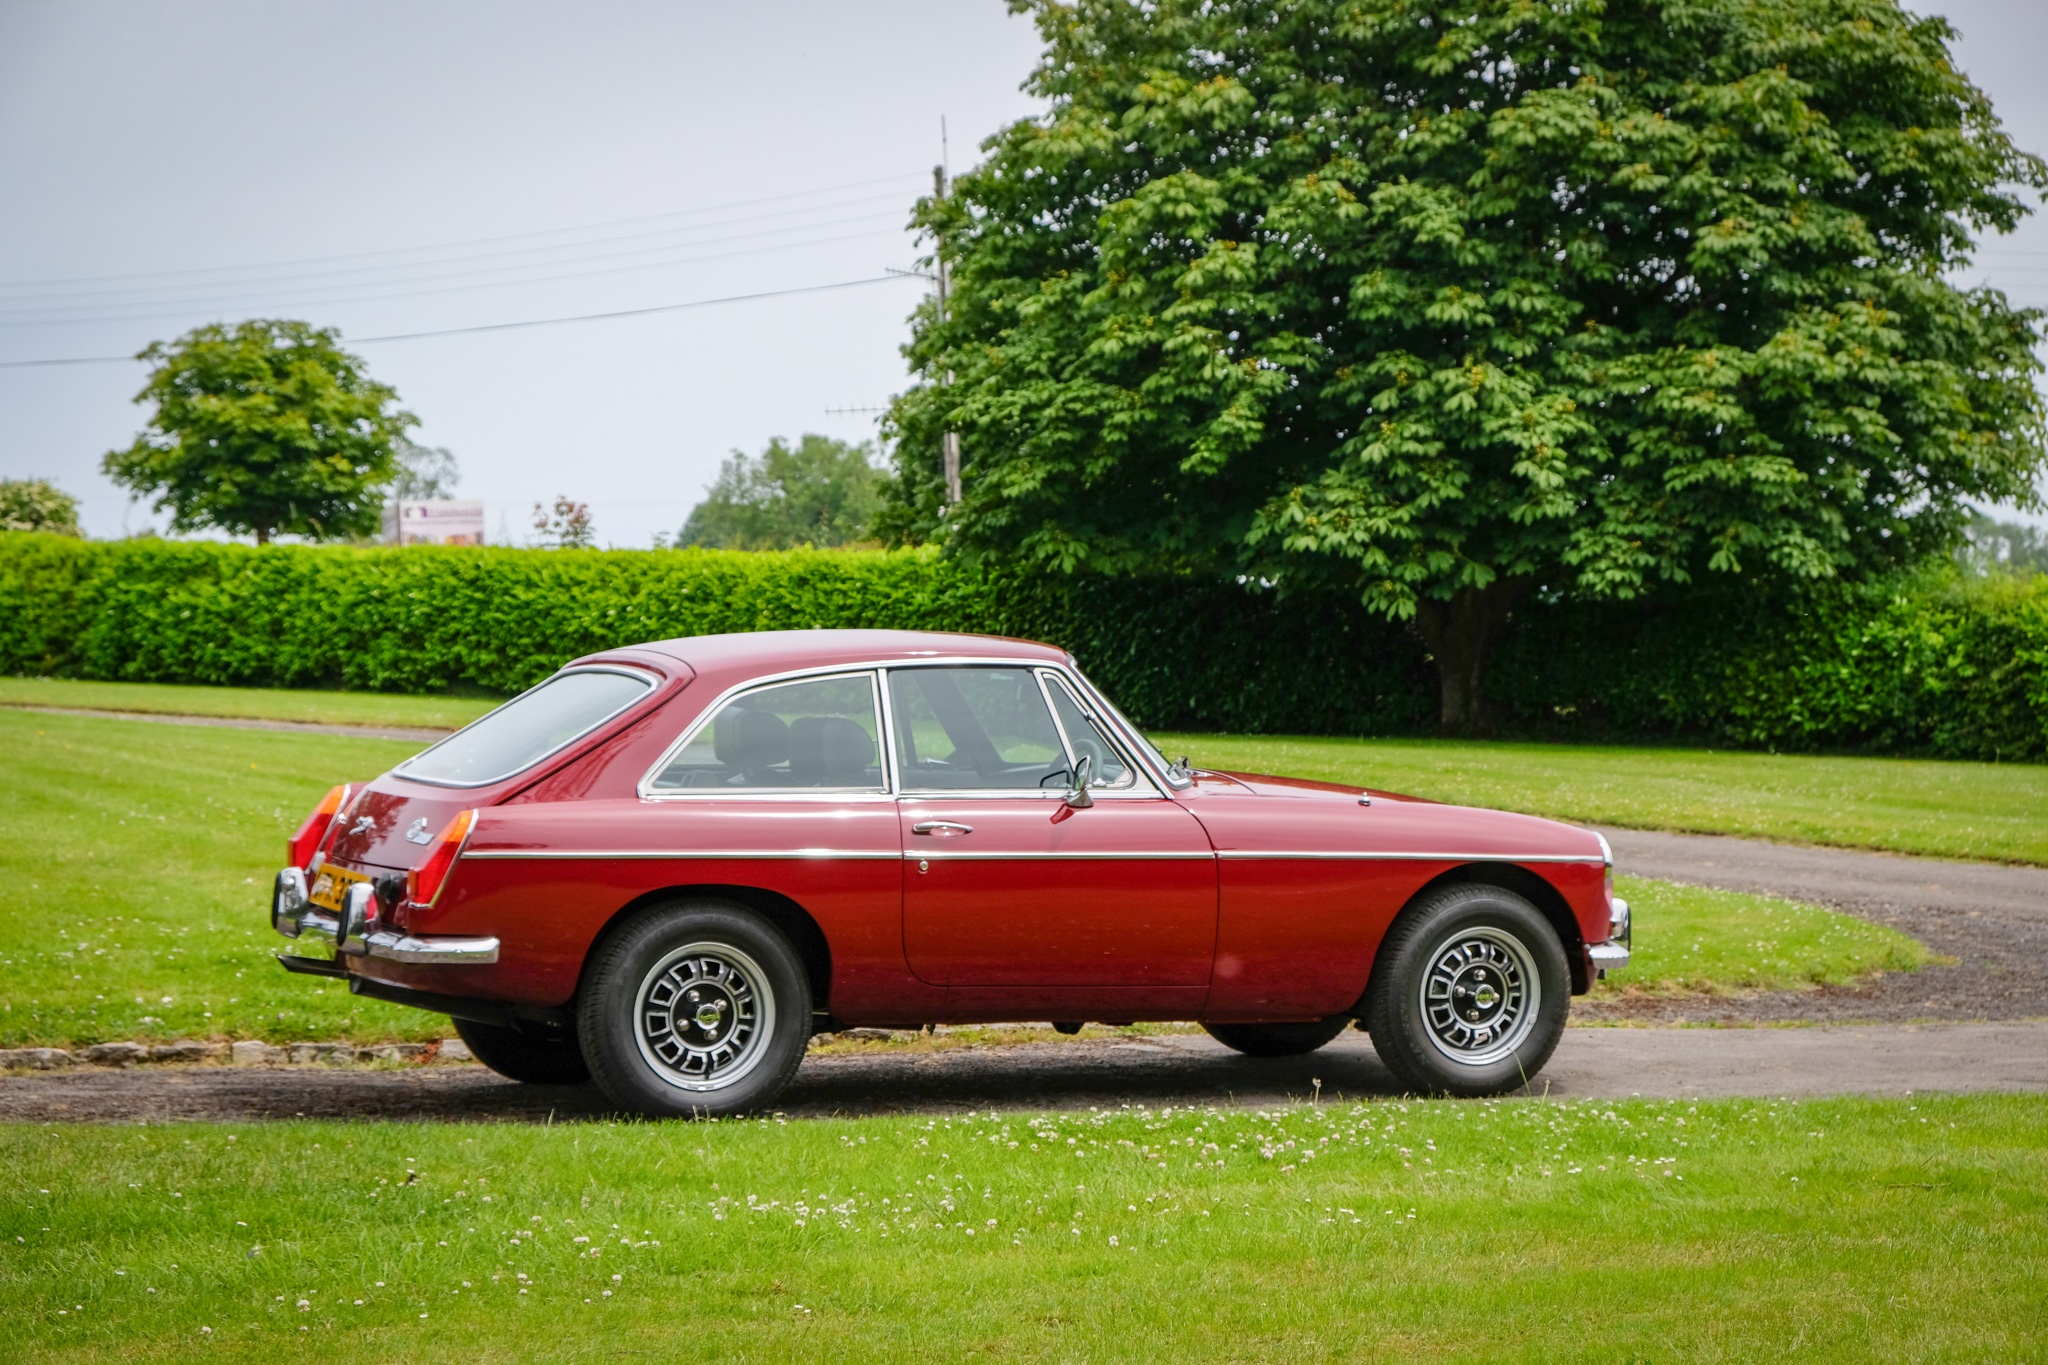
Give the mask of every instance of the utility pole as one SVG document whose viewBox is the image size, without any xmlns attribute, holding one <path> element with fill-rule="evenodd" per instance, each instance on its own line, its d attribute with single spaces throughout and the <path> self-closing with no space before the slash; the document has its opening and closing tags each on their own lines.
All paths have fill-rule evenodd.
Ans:
<svg viewBox="0 0 2048 1365">
<path fill-rule="evenodd" d="M 958 432 L 949 430 L 943 434 L 942 443 L 947 505 L 957 505 L 962 499 L 961 450 Z M 947 317 L 949 297 L 949 268 L 945 254 L 943 236 L 937 242 L 936 261 L 936 282 L 939 318 L 942 323 Z M 935 197 L 942 202 L 947 196 L 947 172 L 945 164 L 934 167 Z M 943 383 L 950 385 L 953 375 L 947 371 Z"/>
</svg>

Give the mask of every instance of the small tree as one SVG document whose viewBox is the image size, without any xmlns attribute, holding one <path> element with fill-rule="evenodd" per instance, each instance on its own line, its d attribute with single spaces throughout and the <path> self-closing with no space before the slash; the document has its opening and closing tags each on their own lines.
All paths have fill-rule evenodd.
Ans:
<svg viewBox="0 0 2048 1365">
<path fill-rule="evenodd" d="M 151 375 L 135 401 L 155 405 L 150 423 L 129 448 L 107 454 L 102 469 L 137 496 L 154 496 L 154 509 L 171 511 L 173 530 L 222 529 L 267 543 L 278 533 L 323 538 L 373 534 L 378 529 L 385 488 L 398 473 L 392 450 L 417 419 L 397 408 L 395 391 L 368 378 L 359 359 L 340 348 L 337 332 L 294 321 L 256 320 L 197 328 L 172 343 L 155 343 L 137 356 L 151 365 Z"/>
<path fill-rule="evenodd" d="M 0 480 L 0 531 L 38 531 L 77 537 L 83 535 L 78 519 L 78 501 L 44 479 Z"/>
<path fill-rule="evenodd" d="M 775 437 L 757 458 L 735 450 L 724 462 L 705 499 L 692 510 L 676 544 L 738 549 L 780 549 L 807 544 L 822 547 L 839 546 L 866 536 L 878 507 L 885 475 L 872 464 L 869 444 L 856 445 L 814 434 L 805 434 L 794 447 Z"/>
<path fill-rule="evenodd" d="M 539 502 L 534 504 L 532 523 L 543 547 L 554 549 L 589 549 L 595 547 L 593 520 L 587 504 L 575 501 L 563 494 L 555 498 L 551 509 Z"/>
<path fill-rule="evenodd" d="M 394 445 L 393 453 L 397 469 L 390 494 L 395 500 L 414 501 L 445 499 L 453 493 L 460 480 L 458 463 L 451 451 L 441 447 L 424 447 L 402 437 Z"/>
<path fill-rule="evenodd" d="M 949 309 L 919 314 L 910 355 L 925 379 L 894 407 L 900 470 L 888 523 L 896 536 L 1109 571 L 1169 563 L 1343 587 L 1386 616 L 1414 620 L 1436 663 L 1446 730 L 1479 723 L 1485 655 L 1516 602 L 1532 591 L 1627 599 L 1668 583 L 1741 573 L 1812 579 L 1865 574 L 1953 544 L 1974 500 L 2028 502 L 2044 453 L 2037 314 L 1951 282 L 1980 232 L 2009 230 L 2026 209 L 2015 187 L 2048 185 L 2042 162 L 2018 151 L 1948 53 L 1949 26 L 1880 0 L 1012 0 L 1035 13 L 1047 50 L 1030 86 L 1051 108 L 990 140 L 986 162 L 919 212 L 952 270 Z M 939 449 L 957 431 L 967 460 L 964 502 L 945 506 Z"/>
</svg>

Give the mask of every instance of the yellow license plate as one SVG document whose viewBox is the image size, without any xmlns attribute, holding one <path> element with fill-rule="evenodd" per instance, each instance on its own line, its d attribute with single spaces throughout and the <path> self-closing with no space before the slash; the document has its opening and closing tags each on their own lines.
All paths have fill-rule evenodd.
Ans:
<svg viewBox="0 0 2048 1365">
<path fill-rule="evenodd" d="M 314 904 L 330 911 L 339 912 L 344 897 L 351 885 L 371 880 L 367 875 L 332 866 L 323 866 L 317 874 L 308 892 L 308 899 Z"/>
</svg>

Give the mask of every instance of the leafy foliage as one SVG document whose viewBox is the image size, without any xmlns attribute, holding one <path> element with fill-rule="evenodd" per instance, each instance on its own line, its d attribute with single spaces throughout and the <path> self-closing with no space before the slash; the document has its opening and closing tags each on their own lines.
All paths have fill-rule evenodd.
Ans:
<svg viewBox="0 0 2048 1365">
<path fill-rule="evenodd" d="M 96 542 L 20 534 L 0 538 L 0 671 L 118 680 L 431 692 L 447 689 L 519 690 L 578 654 L 637 641 L 722 632 L 847 626 L 972 631 L 1038 638 L 1065 646 L 1134 718 L 1148 727 L 1245 733 L 1417 734 L 1432 713 L 1427 662 L 1412 636 L 1339 591 L 1305 590 L 1288 597 L 1199 575 L 1059 575 L 1028 568 L 994 571 L 925 551 L 598 551 L 575 555 L 460 547 L 269 547 L 154 541 Z M 1782 595 L 1751 581 L 1640 602 L 1531 601 L 1498 655 L 1501 701 L 1509 729 L 1556 736 L 1692 736 L 1726 744 L 2039 761 L 2048 757 L 2048 577 L 1886 581 Z"/>
<path fill-rule="evenodd" d="M 993 138 L 985 162 L 918 215 L 953 267 L 950 315 L 920 314 L 910 354 L 927 378 L 895 406 L 901 465 L 887 530 L 1064 568 L 1137 571 L 1168 561 L 1254 571 L 1285 586 L 1336 585 L 1388 619 L 1415 618 L 1440 666 L 1445 722 L 1469 720 L 1488 643 L 1527 592 L 1621 599 L 1709 577 L 1749 573 L 1807 582 L 1871 575 L 1953 542 L 1973 498 L 2030 500 L 2043 453 L 2037 314 L 1947 281 L 1979 232 L 2008 230 L 2025 210 L 2013 187 L 2048 185 L 2042 162 L 2013 148 L 1984 97 L 1950 63 L 1946 22 L 1912 17 L 1891 0 L 1608 0 L 1603 4 L 1417 0 L 1012 0 L 1035 14 L 1047 48 L 1030 86 L 1052 109 Z M 963 433 L 966 501 L 940 518 L 939 432 Z"/>
<path fill-rule="evenodd" d="M 78 519 L 78 501 L 46 480 L 28 479 L 24 480 L 0 480 L 0 531 L 43 531 L 75 537 L 83 535 Z"/>
<path fill-rule="evenodd" d="M 705 499 L 694 508 L 676 540 L 679 546 L 751 550 L 838 546 L 864 538 L 879 506 L 884 474 L 871 463 L 871 448 L 807 433 L 793 447 L 778 436 L 756 457 L 735 451 L 725 460 Z"/>
<path fill-rule="evenodd" d="M 155 405 L 150 423 L 127 450 L 109 452 L 101 465 L 110 478 L 139 496 L 155 496 L 154 508 L 171 510 L 174 531 L 213 528 L 254 535 L 259 545 L 282 533 L 319 539 L 374 534 L 380 523 L 384 488 L 397 474 L 392 449 L 417 419 L 395 407 L 396 391 L 367 377 L 359 360 L 339 347 L 338 332 L 295 321 L 251 320 L 230 327 L 216 324 L 196 328 L 174 343 L 154 343 L 138 355 L 153 368 L 136 401 Z"/>
</svg>

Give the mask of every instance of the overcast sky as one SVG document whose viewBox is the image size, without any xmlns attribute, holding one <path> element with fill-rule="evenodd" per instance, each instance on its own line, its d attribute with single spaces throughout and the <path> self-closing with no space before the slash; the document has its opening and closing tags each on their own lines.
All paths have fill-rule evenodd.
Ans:
<svg viewBox="0 0 2048 1365">
<path fill-rule="evenodd" d="M 876 408 L 907 383 L 899 349 L 922 283 L 888 277 L 919 255 L 902 224 L 940 156 L 943 117 L 955 168 L 971 163 L 980 140 L 1035 107 L 1018 89 L 1037 53 L 1034 30 L 995 0 L 618 4 L 94 2 L 90 0 L 0 0 L 0 361 L 125 355 L 208 320 L 285 315 L 336 327 L 422 421 L 415 438 L 456 452 L 464 495 L 486 499 L 489 530 L 524 538 L 533 502 L 565 493 L 591 504 L 601 542 L 637 546 L 679 526 L 728 451 L 807 431 L 870 438 Z M 99 457 L 136 434 L 142 366 L 124 363 L 0 369 L 0 476 L 50 478 L 83 500 L 87 532 L 103 537 L 162 523 L 99 475 Z M 1940 0 L 1963 34 L 1958 56 L 2026 148 L 2048 153 L 2048 5 L 2038 0 Z M 2038 219 L 1983 252 L 1984 275 L 2024 303 L 2048 306 L 2048 224 Z M 384 341 L 369 338 L 833 286 L 829 289 L 595 322 Z"/>
</svg>

